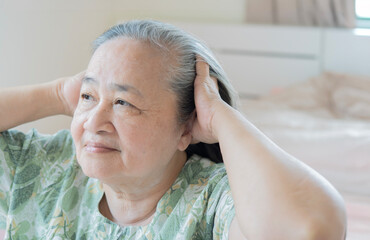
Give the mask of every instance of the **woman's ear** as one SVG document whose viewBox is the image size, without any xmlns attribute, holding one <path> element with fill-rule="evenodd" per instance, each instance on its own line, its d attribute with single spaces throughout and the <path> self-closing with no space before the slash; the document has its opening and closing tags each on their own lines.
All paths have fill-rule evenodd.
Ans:
<svg viewBox="0 0 370 240">
<path fill-rule="evenodd" d="M 185 123 L 183 132 L 179 142 L 178 149 L 178 150 L 183 151 L 185 151 L 191 142 L 192 140 L 192 131 L 193 125 L 195 118 L 196 115 L 194 110 L 189 119 L 189 120 Z"/>
</svg>

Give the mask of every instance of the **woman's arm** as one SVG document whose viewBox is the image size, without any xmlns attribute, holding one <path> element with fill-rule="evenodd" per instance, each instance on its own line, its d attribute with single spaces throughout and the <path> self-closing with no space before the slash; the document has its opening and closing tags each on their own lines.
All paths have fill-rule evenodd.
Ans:
<svg viewBox="0 0 370 240">
<path fill-rule="evenodd" d="M 230 229 L 230 237 L 236 232 L 241 233 L 247 239 L 322 239 L 331 240 L 344 239 L 346 224 L 346 219 L 343 201 L 339 194 L 326 180 L 313 170 L 281 149 L 265 136 L 236 110 L 224 103 L 219 96 L 216 82 L 209 77 L 208 66 L 205 62 L 197 62 L 197 77 L 195 81 L 195 97 L 197 116 L 193 129 L 193 137 L 197 140 L 210 143 L 219 141 L 230 184 L 236 211 L 236 217 Z"/>
<path fill-rule="evenodd" d="M 47 83 L 29 86 L 23 86 L 10 88 L 0 89 L 0 132 L 22 124 L 49 116 L 61 114 L 72 115 L 78 101 L 79 92 L 81 83 L 81 79 L 84 73 L 82 72 L 73 77 L 63 78 Z"/>
</svg>

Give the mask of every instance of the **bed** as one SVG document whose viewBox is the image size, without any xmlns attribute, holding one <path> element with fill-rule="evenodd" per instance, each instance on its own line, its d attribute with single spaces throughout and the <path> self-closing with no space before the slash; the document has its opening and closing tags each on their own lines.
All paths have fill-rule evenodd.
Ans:
<svg viewBox="0 0 370 240">
<path fill-rule="evenodd" d="M 348 229 L 347 240 L 370 240 L 370 29 L 333 29 L 302 27 L 254 25 L 185 24 L 179 22 L 180 26 L 209 43 L 228 74 L 240 97 L 240 111 L 261 130 L 282 148 L 320 173 L 332 183 L 345 199 L 348 217 Z"/>
<path fill-rule="evenodd" d="M 277 93 L 267 95 L 257 100 L 251 100 L 243 99 L 240 107 L 241 111 L 267 135 L 281 147 L 319 172 L 329 180 L 343 196 L 346 202 L 348 217 L 348 239 L 370 239 L 370 78 L 362 78 L 340 74 L 326 73 L 303 83 L 296 84 Z"/>
</svg>

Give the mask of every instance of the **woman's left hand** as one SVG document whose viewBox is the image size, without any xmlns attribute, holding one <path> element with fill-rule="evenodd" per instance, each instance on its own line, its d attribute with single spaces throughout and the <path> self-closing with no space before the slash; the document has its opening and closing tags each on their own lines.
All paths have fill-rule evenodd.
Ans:
<svg viewBox="0 0 370 240">
<path fill-rule="evenodd" d="M 194 84 L 194 93 L 196 109 L 195 108 L 196 113 L 193 124 L 192 131 L 192 143 L 202 142 L 207 143 L 214 143 L 218 142 L 218 138 L 216 135 L 215 130 L 213 124 L 213 120 L 219 107 L 226 104 L 221 98 L 218 90 L 217 79 L 210 76 L 209 71 L 209 65 L 202 59 L 198 57 L 196 63 L 196 76 Z"/>
<path fill-rule="evenodd" d="M 78 102 L 80 98 L 80 90 L 82 83 L 82 81 L 85 75 L 85 71 L 83 71 L 73 76 L 61 78 L 57 80 L 56 79 L 56 83 L 58 91 L 59 98 L 61 99 L 61 106 L 62 104 L 64 110 L 64 114 L 71 116 L 73 116 L 75 110 L 77 106 Z"/>
</svg>

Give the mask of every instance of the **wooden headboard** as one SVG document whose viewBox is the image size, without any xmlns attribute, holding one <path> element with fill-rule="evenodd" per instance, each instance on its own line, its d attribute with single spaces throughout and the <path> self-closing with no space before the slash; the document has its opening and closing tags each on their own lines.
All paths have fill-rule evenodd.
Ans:
<svg viewBox="0 0 370 240">
<path fill-rule="evenodd" d="M 304 81 L 325 71 L 370 76 L 370 29 L 337 29 L 306 27 L 256 25 L 208 24 L 179 23 L 174 24 L 191 33 L 206 42 L 212 49 L 241 96 L 254 96 L 268 93 L 276 88 L 282 88 L 297 82 Z"/>
</svg>

